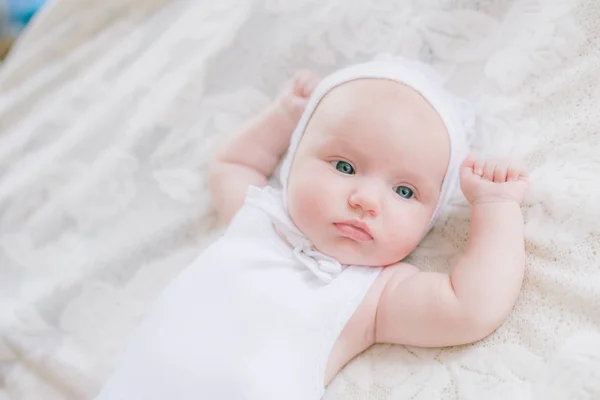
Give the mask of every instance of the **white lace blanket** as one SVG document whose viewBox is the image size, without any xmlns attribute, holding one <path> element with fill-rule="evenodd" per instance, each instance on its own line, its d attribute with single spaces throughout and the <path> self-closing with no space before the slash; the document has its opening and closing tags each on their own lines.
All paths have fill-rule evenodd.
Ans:
<svg viewBox="0 0 600 400">
<path fill-rule="evenodd" d="M 552 0 L 479 1 L 475 0 L 324 0 L 222 0 L 216 1 L 138 0 L 56 0 L 36 20 L 0 72 L 0 399 L 83 399 L 92 397 L 107 377 L 126 338 L 157 293 L 220 232 L 215 228 L 206 185 L 206 163 L 215 146 L 270 100 L 282 82 L 298 68 L 312 68 L 322 73 L 352 62 L 365 60 L 380 52 L 393 52 L 430 61 L 448 78 L 448 85 L 474 101 L 480 114 L 479 147 L 486 153 L 522 155 L 532 170 L 532 189 L 524 206 L 528 257 L 527 275 L 519 302 L 507 322 L 494 335 L 475 345 L 445 349 L 422 349 L 399 346 L 375 346 L 350 364 L 331 384 L 325 399 L 600 399 L 600 101 L 597 67 L 600 63 L 600 7 L 595 0 L 583 2 Z M 448 269 L 466 243 L 468 209 L 459 201 L 412 258 L 422 268 Z"/>
</svg>

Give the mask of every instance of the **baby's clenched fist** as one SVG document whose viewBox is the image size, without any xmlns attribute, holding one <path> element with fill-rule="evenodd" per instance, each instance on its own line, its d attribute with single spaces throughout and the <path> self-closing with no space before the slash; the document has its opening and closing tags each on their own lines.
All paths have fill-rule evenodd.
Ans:
<svg viewBox="0 0 600 400">
<path fill-rule="evenodd" d="M 515 202 L 519 205 L 523 200 L 528 187 L 528 175 L 526 169 L 512 161 L 508 160 L 479 160 L 473 155 L 469 155 L 461 165 L 460 178 L 461 189 L 471 205 L 476 204 L 498 202 Z"/>
<path fill-rule="evenodd" d="M 303 70 L 296 73 L 293 78 L 289 81 L 278 100 L 282 109 L 294 122 L 298 122 L 303 112 L 314 89 L 321 79 L 320 76 L 313 72 L 308 70 Z"/>
</svg>

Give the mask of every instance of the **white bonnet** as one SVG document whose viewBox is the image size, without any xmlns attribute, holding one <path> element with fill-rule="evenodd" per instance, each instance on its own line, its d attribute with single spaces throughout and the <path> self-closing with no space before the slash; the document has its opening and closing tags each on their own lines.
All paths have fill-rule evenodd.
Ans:
<svg viewBox="0 0 600 400">
<path fill-rule="evenodd" d="M 363 78 L 377 78 L 393 80 L 405 84 L 418 92 L 430 103 L 440 116 L 448 132 L 451 146 L 449 165 L 443 182 L 439 200 L 428 226 L 427 231 L 432 227 L 443 208 L 448 202 L 459 184 L 458 176 L 461 163 L 467 155 L 469 150 L 469 137 L 474 125 L 474 113 L 469 103 L 456 97 L 443 88 L 443 80 L 429 65 L 397 57 L 389 58 L 359 64 L 355 64 L 337 71 L 323 78 L 314 90 L 306 108 L 292 135 L 290 146 L 281 166 L 280 177 L 282 186 L 284 206 L 287 211 L 287 184 L 294 156 L 306 127 L 316 108 L 324 96 L 332 89 L 344 83 Z"/>
</svg>

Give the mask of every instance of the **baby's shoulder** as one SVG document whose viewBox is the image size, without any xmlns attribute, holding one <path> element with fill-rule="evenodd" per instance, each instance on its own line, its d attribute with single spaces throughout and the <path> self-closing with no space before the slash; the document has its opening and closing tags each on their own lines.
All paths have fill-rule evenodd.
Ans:
<svg viewBox="0 0 600 400">
<path fill-rule="evenodd" d="M 409 263 L 400 262 L 383 268 L 373 283 L 370 287 L 361 304 L 352 318 L 351 322 L 354 322 L 356 326 L 364 327 L 367 322 L 374 323 L 374 321 L 382 294 L 386 287 L 392 282 L 392 278 L 396 282 L 400 279 L 409 277 L 420 270 Z"/>
<path fill-rule="evenodd" d="M 369 289 L 360 306 L 357 311 L 353 316 L 351 321 L 357 326 L 364 327 L 366 323 L 373 324 L 381 298 L 384 291 L 389 284 L 394 284 L 420 271 L 417 267 L 407 263 L 400 262 L 383 268 Z"/>
</svg>

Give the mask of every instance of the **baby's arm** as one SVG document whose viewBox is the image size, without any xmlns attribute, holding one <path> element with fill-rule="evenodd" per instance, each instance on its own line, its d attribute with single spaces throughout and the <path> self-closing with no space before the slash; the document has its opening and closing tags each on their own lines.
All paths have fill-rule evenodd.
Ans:
<svg viewBox="0 0 600 400">
<path fill-rule="evenodd" d="M 318 76 L 308 71 L 304 71 L 296 74 L 289 88 L 272 104 L 253 120 L 230 141 L 218 153 L 210 165 L 210 187 L 213 201 L 220 219 L 224 223 L 228 223 L 244 202 L 248 186 L 253 185 L 260 187 L 265 186 L 281 158 L 286 151 L 289 145 L 291 134 L 300 118 L 312 91 L 318 82 Z"/>
<path fill-rule="evenodd" d="M 507 164 L 482 163 L 469 156 L 462 165 L 461 176 L 461 186 L 472 207 L 470 236 L 467 250 L 449 275 L 439 273 L 419 272 L 416 268 L 406 264 L 400 264 L 386 285 L 379 302 L 375 326 L 376 341 L 386 343 L 394 343 L 421 346 L 443 346 L 463 344 L 479 340 L 493 332 L 507 317 L 515 303 L 523 280 L 525 259 L 522 215 L 519 207 L 527 188 L 527 177 L 523 169 Z M 408 268 L 411 274 L 406 278 Z"/>
</svg>

